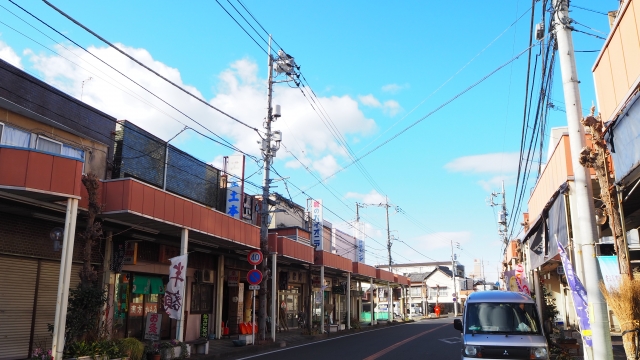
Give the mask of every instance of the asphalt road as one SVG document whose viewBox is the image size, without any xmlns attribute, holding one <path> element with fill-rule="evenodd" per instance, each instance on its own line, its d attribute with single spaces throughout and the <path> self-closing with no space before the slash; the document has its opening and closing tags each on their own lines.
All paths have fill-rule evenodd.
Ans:
<svg viewBox="0 0 640 360">
<path fill-rule="evenodd" d="M 310 360 L 336 360 L 340 359 L 391 360 L 429 359 L 448 360 L 459 360 L 461 347 L 460 334 L 452 325 L 453 318 L 420 321 L 415 323 L 394 326 L 327 339 L 308 344 L 281 349 L 266 353 L 242 358 L 243 359 L 270 360 L 297 360 L 301 359 Z"/>
</svg>

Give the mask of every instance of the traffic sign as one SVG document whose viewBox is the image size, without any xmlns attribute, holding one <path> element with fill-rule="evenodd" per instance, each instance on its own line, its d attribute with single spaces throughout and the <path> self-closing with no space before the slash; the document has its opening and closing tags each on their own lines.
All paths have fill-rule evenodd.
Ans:
<svg viewBox="0 0 640 360">
<path fill-rule="evenodd" d="M 247 274 L 247 280 L 251 285 L 255 285 L 260 284 L 263 278 L 261 271 L 256 269 L 251 269 Z"/>
<path fill-rule="evenodd" d="M 249 290 L 258 290 L 260 289 L 260 285 L 249 285 Z"/>
<path fill-rule="evenodd" d="M 453 301 L 453 302 L 457 302 L 455 301 L 457 300 L 454 296 Z"/>
<path fill-rule="evenodd" d="M 263 260 L 263 255 L 261 251 L 259 250 L 253 250 L 248 253 L 247 258 L 249 263 L 254 266 L 260 264 Z"/>
</svg>

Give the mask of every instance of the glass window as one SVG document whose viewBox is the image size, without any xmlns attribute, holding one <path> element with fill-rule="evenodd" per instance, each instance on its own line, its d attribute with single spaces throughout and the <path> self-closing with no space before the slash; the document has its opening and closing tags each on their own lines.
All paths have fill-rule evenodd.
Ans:
<svg viewBox="0 0 640 360">
<path fill-rule="evenodd" d="M 466 331 L 476 333 L 481 333 L 520 334 L 524 333 L 531 334 L 540 334 L 540 327 L 536 309 L 534 304 L 526 303 L 468 303 L 467 307 L 465 323 Z"/>
<path fill-rule="evenodd" d="M 65 144 L 62 145 L 62 150 L 61 154 L 67 156 L 74 158 L 81 159 L 79 160 L 84 160 L 84 150 L 72 147 Z"/>
<path fill-rule="evenodd" d="M 410 295 L 414 297 L 417 296 L 421 296 L 422 294 L 421 290 L 423 290 L 419 287 L 411 287 L 410 290 Z"/>
<path fill-rule="evenodd" d="M 2 136 L 4 125 L 3 123 L 0 123 L 0 144 L 2 144 Z"/>
<path fill-rule="evenodd" d="M 36 149 L 47 152 L 51 153 L 60 154 L 62 153 L 62 143 L 52 140 L 42 136 L 38 136 L 37 142 L 36 145 Z"/>
<path fill-rule="evenodd" d="M 31 133 L 23 130 L 12 127 L 7 125 L 3 125 L 1 141 L 2 144 L 5 145 L 18 147 L 29 148 Z"/>
<path fill-rule="evenodd" d="M 212 313 L 213 299 L 213 284 L 197 283 L 193 283 L 192 286 L 191 300 L 191 304 L 190 313 L 195 314 Z"/>
</svg>

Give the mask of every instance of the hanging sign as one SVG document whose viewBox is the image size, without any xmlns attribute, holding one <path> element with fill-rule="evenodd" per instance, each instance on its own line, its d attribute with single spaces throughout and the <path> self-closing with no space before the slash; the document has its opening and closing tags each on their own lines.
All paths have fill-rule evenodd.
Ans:
<svg viewBox="0 0 640 360">
<path fill-rule="evenodd" d="M 597 256 L 598 261 L 602 275 L 603 281 L 608 291 L 610 291 L 618 289 L 621 283 L 622 278 L 619 269 L 618 259 L 617 256 Z"/>
<path fill-rule="evenodd" d="M 182 314 L 182 309 L 185 296 L 185 285 L 187 265 L 188 255 L 186 254 L 177 257 L 171 258 L 169 281 L 165 289 L 164 306 L 166 311 L 170 318 L 178 320 L 181 320 Z"/>
</svg>

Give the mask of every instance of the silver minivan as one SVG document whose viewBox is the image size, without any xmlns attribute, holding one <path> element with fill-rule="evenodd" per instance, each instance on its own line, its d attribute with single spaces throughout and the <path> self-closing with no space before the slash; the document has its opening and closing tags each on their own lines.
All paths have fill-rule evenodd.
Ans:
<svg viewBox="0 0 640 360">
<path fill-rule="evenodd" d="M 454 319 L 454 327 L 462 332 L 462 359 L 474 359 L 478 358 L 487 359 L 549 359 L 548 345 L 542 329 L 539 314 L 534 301 L 530 296 L 520 293 L 505 291 L 484 291 L 471 293 L 466 301 L 462 320 Z"/>
</svg>

